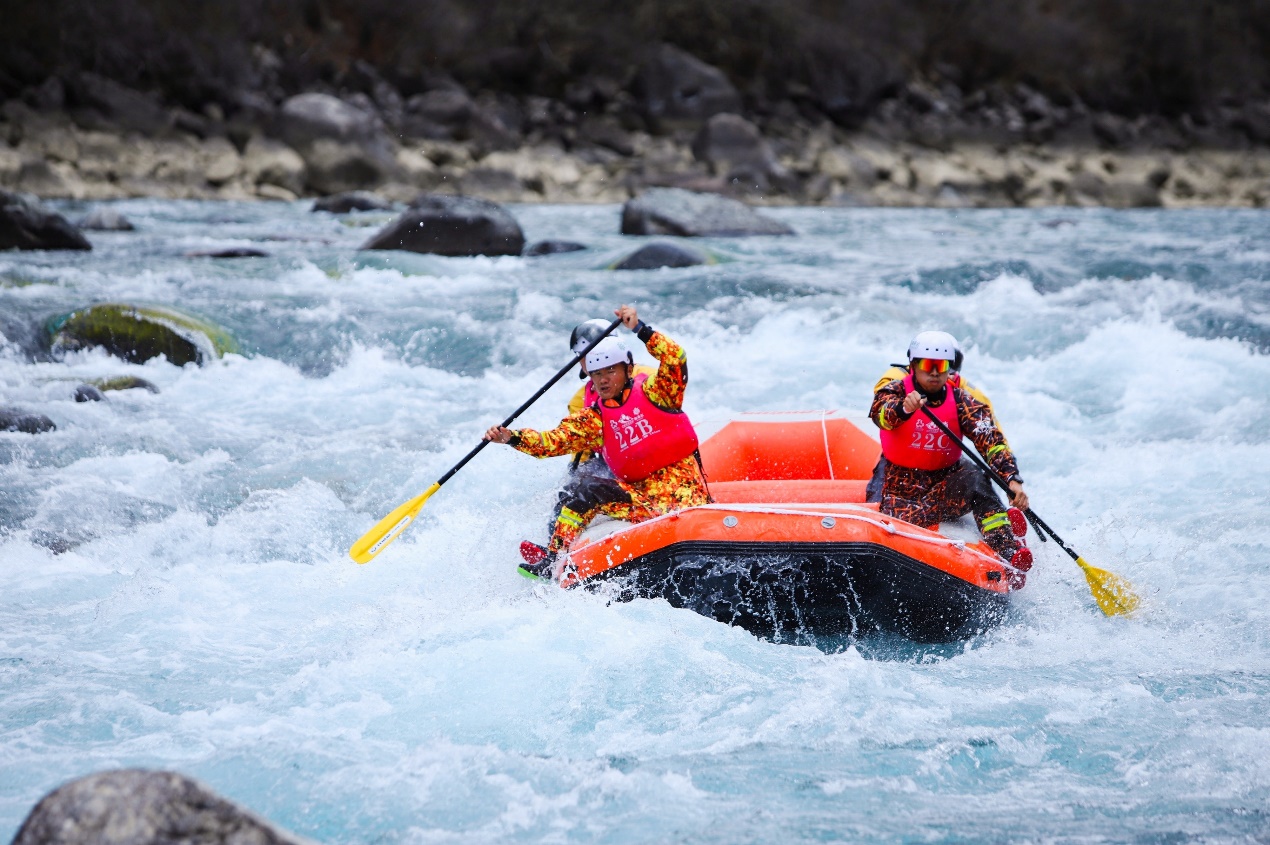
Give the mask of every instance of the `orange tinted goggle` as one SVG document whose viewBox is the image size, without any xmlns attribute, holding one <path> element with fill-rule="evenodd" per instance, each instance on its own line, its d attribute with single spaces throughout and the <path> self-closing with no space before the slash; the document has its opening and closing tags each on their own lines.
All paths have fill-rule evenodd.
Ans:
<svg viewBox="0 0 1270 845">
<path fill-rule="evenodd" d="M 916 368 L 929 373 L 943 374 L 948 372 L 952 363 L 948 360 L 936 359 L 926 359 L 916 359 L 913 363 Z"/>
</svg>

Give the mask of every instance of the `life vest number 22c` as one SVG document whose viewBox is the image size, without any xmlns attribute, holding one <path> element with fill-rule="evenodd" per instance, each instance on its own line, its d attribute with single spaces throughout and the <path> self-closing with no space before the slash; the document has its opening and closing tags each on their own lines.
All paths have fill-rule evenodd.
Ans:
<svg viewBox="0 0 1270 845">
<path fill-rule="evenodd" d="M 897 465 L 923 470 L 937 470 L 953 465 L 960 459 L 961 447 L 940 430 L 937 425 L 919 412 L 892 430 L 884 430 L 880 433 L 883 453 L 887 460 Z M 951 386 L 946 386 L 943 402 L 928 409 L 955 434 L 961 433 L 955 397 Z M 906 394 L 914 390 L 913 377 L 910 373 L 904 380 Z"/>
</svg>

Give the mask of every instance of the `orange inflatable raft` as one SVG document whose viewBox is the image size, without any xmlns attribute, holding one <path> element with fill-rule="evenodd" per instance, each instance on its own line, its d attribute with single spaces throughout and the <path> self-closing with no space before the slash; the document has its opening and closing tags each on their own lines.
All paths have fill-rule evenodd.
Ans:
<svg viewBox="0 0 1270 845">
<path fill-rule="evenodd" d="M 879 444 L 837 411 L 751 414 L 731 421 L 700 445 L 714 503 L 635 524 L 610 520 L 596 521 L 560 558 L 555 572 L 562 587 L 607 585 L 619 599 L 658 598 L 777 641 L 813 641 L 886 632 L 924 643 L 952 642 L 979 633 L 1002 619 L 1010 592 L 1008 567 L 976 536 L 953 537 L 879 514 L 876 504 L 865 504 L 865 487 L 880 454 Z"/>
</svg>

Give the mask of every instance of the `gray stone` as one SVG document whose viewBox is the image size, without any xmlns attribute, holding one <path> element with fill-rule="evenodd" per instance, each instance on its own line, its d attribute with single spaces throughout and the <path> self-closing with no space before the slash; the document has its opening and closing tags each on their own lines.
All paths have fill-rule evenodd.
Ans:
<svg viewBox="0 0 1270 845">
<path fill-rule="evenodd" d="M 645 116 L 655 125 L 696 124 L 720 112 L 741 112 L 742 104 L 739 93 L 722 71 L 671 45 L 661 43 L 639 70 L 637 83 Z"/>
<path fill-rule="evenodd" d="M 753 175 L 762 178 L 785 178 L 787 174 L 756 126 L 741 116 L 729 113 L 714 115 L 700 129 L 692 143 L 693 153 L 697 160 L 708 164 L 715 175 L 728 176 L 735 174 Z"/>
<path fill-rule="evenodd" d="M 308 185 L 320 194 L 339 193 L 377 184 L 396 174 L 398 169 L 392 147 L 383 132 L 383 125 L 377 116 L 330 95 L 318 93 L 306 93 L 289 98 L 281 108 L 277 121 L 279 135 L 300 154 L 308 168 Z"/>
<path fill-rule="evenodd" d="M 76 387 L 74 394 L 74 400 L 79 403 L 93 401 L 103 401 L 105 398 L 104 393 L 96 386 L 89 384 L 82 384 Z"/>
<path fill-rule="evenodd" d="M 278 116 L 278 130 L 283 141 L 297 149 L 303 149 L 320 139 L 332 139 L 342 141 L 358 142 L 371 139 L 380 133 L 375 117 L 331 95 L 319 93 L 306 93 L 292 97 L 284 102 Z"/>
<path fill-rule="evenodd" d="M 709 263 L 710 259 L 706 254 L 694 248 L 670 242 L 658 241 L 643 246 L 621 260 L 612 265 L 611 270 L 643 270 L 667 267 L 674 268 L 697 266 Z"/>
<path fill-rule="evenodd" d="M 408 210 L 365 243 L 361 249 L 397 249 L 450 256 L 495 255 L 520 255 L 524 246 L 524 236 L 519 224 L 501 205 L 473 197 L 426 194 L 413 201 Z"/>
<path fill-rule="evenodd" d="M 301 156 L 288 146 L 276 140 L 255 136 L 248 141 L 243 154 L 243 168 L 248 178 L 252 183 L 273 185 L 285 189 L 293 194 L 299 194 L 303 189 L 307 174 L 307 168 Z"/>
<path fill-rule="evenodd" d="M 678 188 L 653 188 L 630 200 L 623 206 L 621 234 L 646 235 L 669 235 L 687 237 L 767 235 L 793 234 L 793 229 L 783 223 L 761 215 L 742 203 L 717 195 L 696 193 Z"/>
<path fill-rule="evenodd" d="M 395 158 L 388 157 L 387 149 L 373 149 L 359 144 L 328 139 L 319 139 L 302 151 L 307 167 L 307 183 L 315 192 L 326 194 L 348 192 L 379 184 L 386 178 L 396 172 Z"/>
<path fill-rule="evenodd" d="M 134 130 L 149 136 L 160 134 L 171 127 L 172 117 L 153 97 L 92 73 L 82 73 L 77 78 L 73 90 L 76 100 L 102 113 L 107 118 L 125 128 Z"/>
<path fill-rule="evenodd" d="M 79 223 L 79 228 L 83 230 L 100 231 L 132 231 L 136 228 L 123 214 L 112 208 L 106 207 L 98 207 L 89 212 Z"/>
<path fill-rule="evenodd" d="M 18 432 L 34 434 L 55 430 L 56 426 L 51 419 L 44 415 L 24 413 L 16 410 L 0 408 L 0 431 L 9 432 Z"/>
<path fill-rule="evenodd" d="M 43 798 L 32 810 L 17 833 L 13 845 L 217 845 L 303 845 L 307 842 L 221 797 L 199 782 L 175 772 L 135 770 L 114 770 L 91 775 L 63 785 Z"/>
<path fill-rule="evenodd" d="M 32 196 L 0 190 L 0 249 L 40 250 L 45 249 L 92 250 L 91 245 L 79 230 L 62 216 L 46 209 Z"/>
<path fill-rule="evenodd" d="M 447 88 L 413 96 L 406 101 L 402 127 L 407 136 L 447 140 L 465 136 L 468 121 L 476 106 L 467 93 L 460 88 Z"/>
</svg>

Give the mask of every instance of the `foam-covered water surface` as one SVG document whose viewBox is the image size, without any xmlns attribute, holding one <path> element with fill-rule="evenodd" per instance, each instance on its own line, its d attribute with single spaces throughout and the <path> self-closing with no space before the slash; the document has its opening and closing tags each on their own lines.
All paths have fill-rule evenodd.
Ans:
<svg viewBox="0 0 1270 845">
<path fill-rule="evenodd" d="M 692 269 L 622 272 L 604 269 L 642 240 L 618 235 L 618 207 L 512 207 L 530 239 L 578 239 L 590 250 L 540 258 L 445 258 L 356 251 L 384 215 L 310 215 L 305 205 L 136 201 L 117 203 L 138 231 L 94 234 L 91 254 L 0 252 L 0 406 L 47 414 L 59 427 L 49 434 L 0 433 L 0 840 L 8 840 L 39 796 L 68 779 L 118 765 L 179 769 L 302 835 L 327 843 L 918 841 L 1249 842 L 1270 837 L 1270 495 L 1270 215 L 1263 211 L 966 211 L 785 209 L 769 211 L 797 229 L 796 237 L 705 240 L 719 263 Z M 687 348 L 692 376 L 686 409 L 703 424 L 741 411 L 866 407 L 873 383 L 919 329 L 946 328 L 964 342 L 967 377 L 987 390 L 1020 461 L 1036 511 L 1091 562 L 1130 579 L 1146 598 L 1137 618 L 1106 618 L 1095 608 L 1078 567 L 1053 544 L 1032 544 L 1039 560 L 1003 626 L 961 645 L 932 649 L 896 642 L 826 651 L 768 642 L 658 601 L 609 604 L 603 596 L 530 584 L 514 573 L 520 539 L 541 539 L 564 465 L 490 447 L 443 487 L 403 538 L 365 567 L 351 563 L 346 548 L 382 515 L 427 487 L 568 360 L 569 329 L 626 301 Z M 55 356 L 43 341 L 46 320 L 97 301 L 163 304 L 190 310 L 232 331 L 243 351 L 208 366 L 131 365 L 94 350 Z M 150 380 L 160 391 L 110 391 L 105 402 L 74 402 L 76 384 L 125 374 Z M 521 418 L 524 425 L 550 427 L 579 383 L 569 375 Z M 249 245 L 270 255 L 224 261 L 189 253 Z"/>
</svg>

